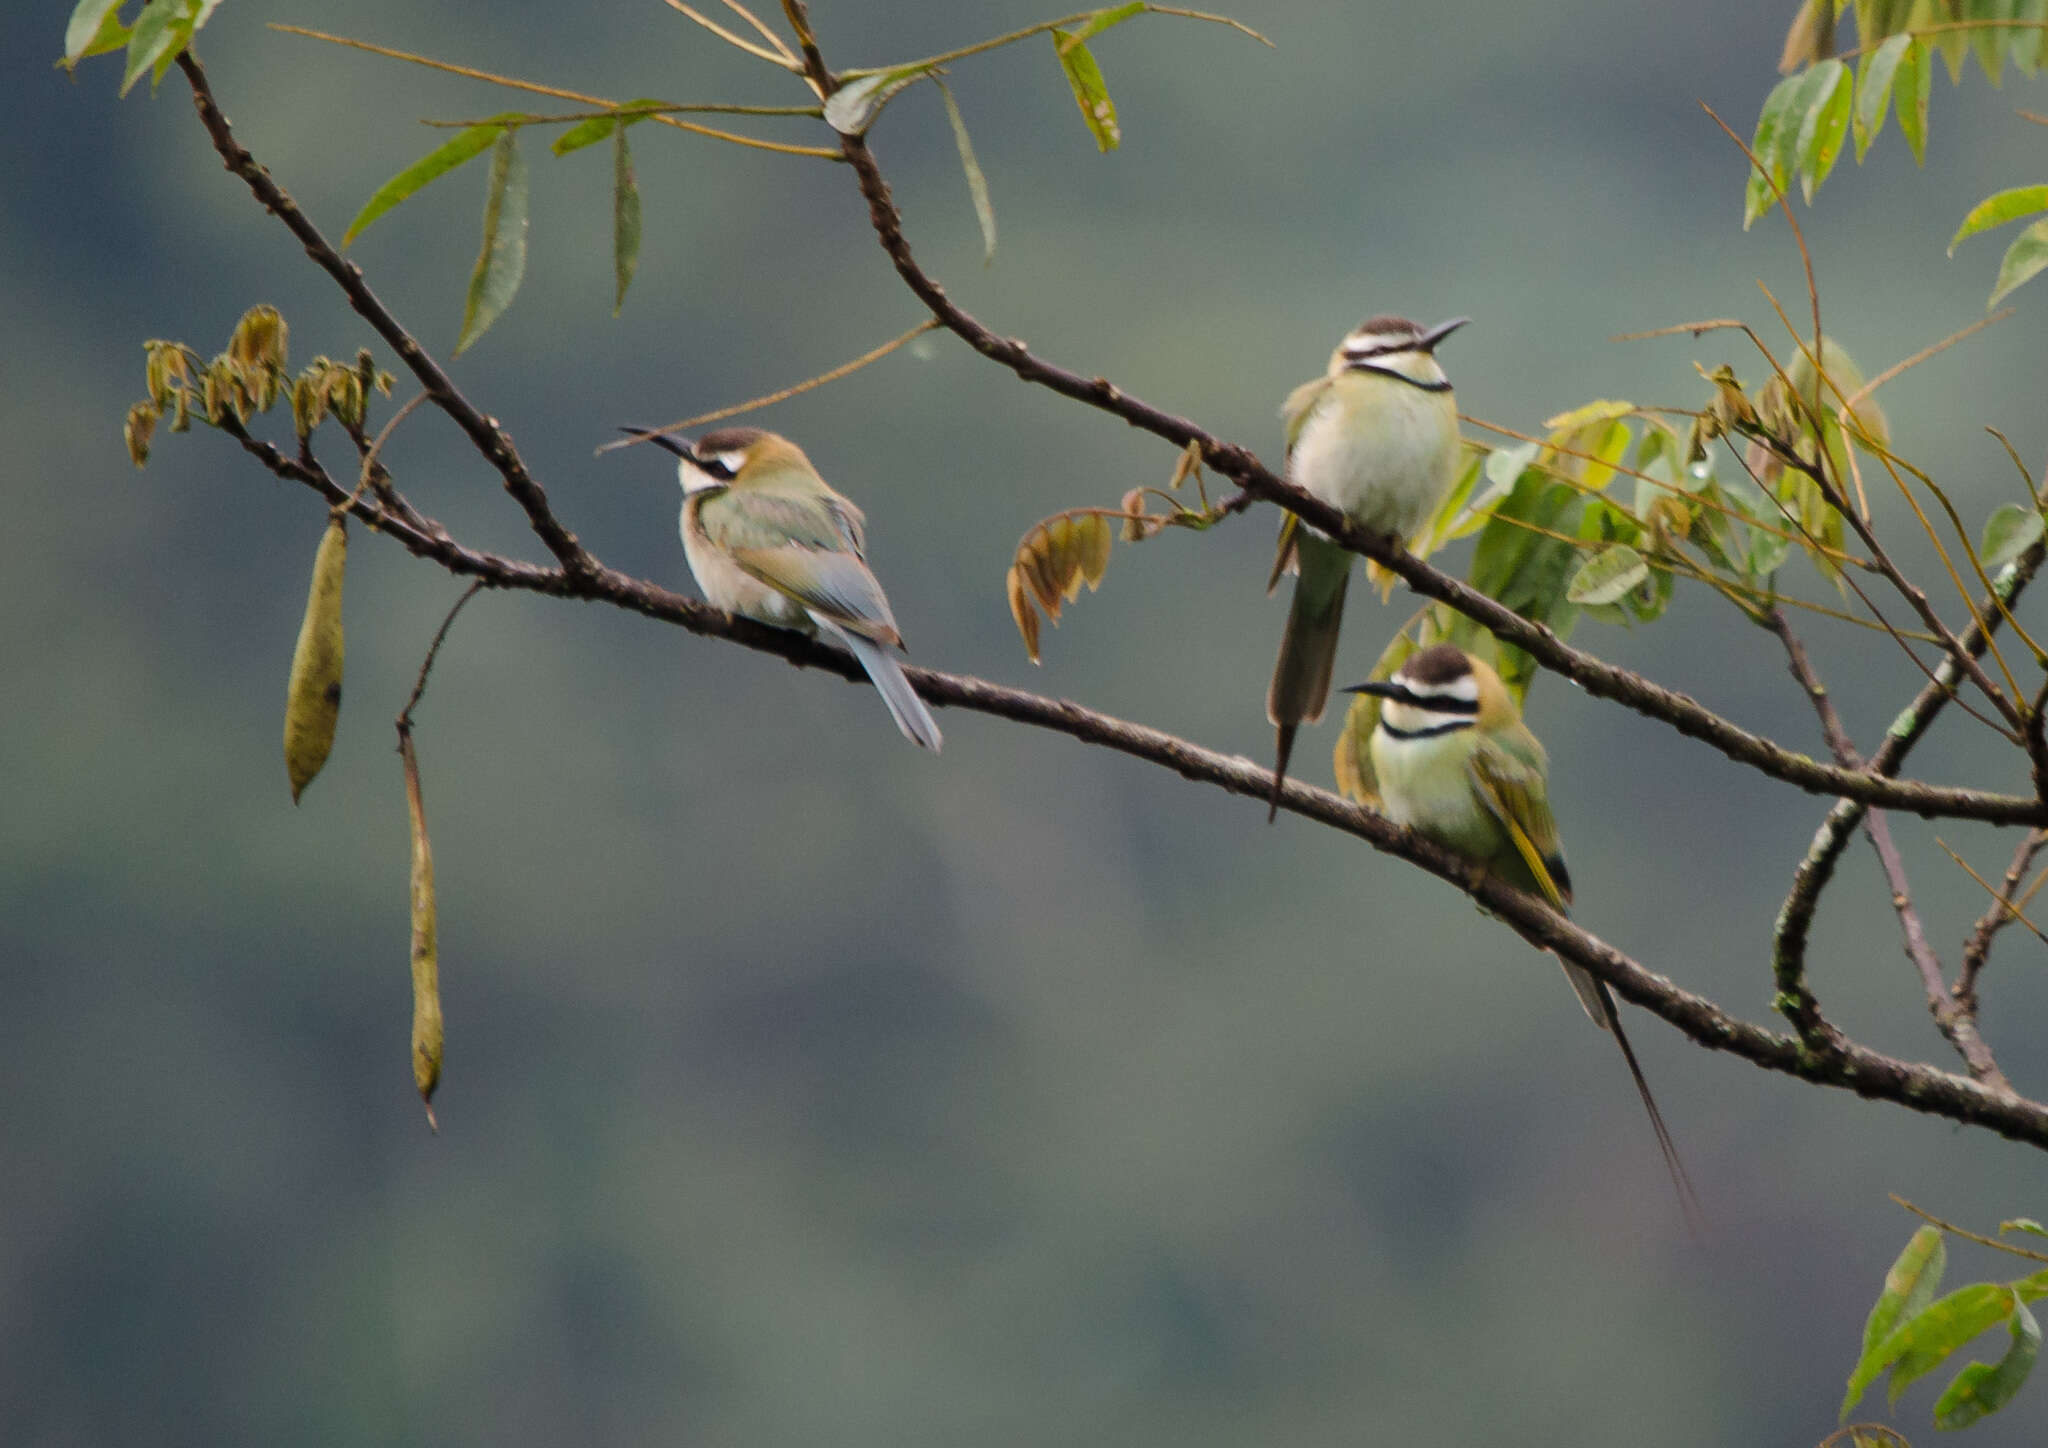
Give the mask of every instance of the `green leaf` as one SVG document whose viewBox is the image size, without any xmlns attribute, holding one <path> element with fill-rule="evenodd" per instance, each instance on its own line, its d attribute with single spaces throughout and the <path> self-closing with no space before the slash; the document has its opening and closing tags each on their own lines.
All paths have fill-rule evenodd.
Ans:
<svg viewBox="0 0 2048 1448">
<path fill-rule="evenodd" d="M 1892 36 L 1864 57 L 1857 83 L 1852 117 L 1857 159 L 1860 163 L 1870 146 L 1882 130 L 1888 110 L 1895 79 L 1902 58 L 1912 45 L 1911 36 L 1900 34 Z"/>
<path fill-rule="evenodd" d="M 1901 131 L 1914 155 L 1916 164 L 1924 164 L 1927 122 L 1933 72 L 1931 55 L 1926 41 L 1916 39 L 1901 58 L 1894 84 L 1894 105 Z"/>
<path fill-rule="evenodd" d="M 1077 44 L 1090 39 L 1111 27 L 1144 12 L 1148 8 L 1143 0 L 1134 0 L 1130 3 L 1093 12 L 1075 29 L 1066 33 L 1070 38 L 1067 43 Z"/>
<path fill-rule="evenodd" d="M 1996 227 L 2021 216 L 2048 209 L 2048 183 L 2009 188 L 1996 193 L 1981 202 L 1967 214 L 1948 246 L 1948 254 L 1952 256 L 1957 245 L 1968 237 Z"/>
<path fill-rule="evenodd" d="M 1616 399 L 1597 399 L 1574 409 L 1545 419 L 1544 427 L 1551 432 L 1553 441 L 1561 441 L 1564 435 L 1596 423 L 1612 421 L 1628 417 L 1635 411 L 1634 403 Z"/>
<path fill-rule="evenodd" d="M 118 15 L 123 0 L 79 0 L 67 24 L 63 59 L 60 63 L 69 69 L 79 60 L 119 48 L 127 43 L 130 29 L 122 24 Z"/>
<path fill-rule="evenodd" d="M 1074 35 L 1056 28 L 1052 32 L 1057 57 L 1086 123 L 1094 136 L 1100 152 L 1106 153 L 1120 146 L 1121 134 L 1114 105 L 1107 92 L 1103 75 L 1092 54 Z"/>
<path fill-rule="evenodd" d="M 934 82 L 940 90 L 960 158 L 984 244 L 984 265 L 992 263 L 997 241 L 996 224 L 986 178 L 977 162 L 963 118 L 952 93 L 942 80 L 935 78 Z"/>
<path fill-rule="evenodd" d="M 1998 1231 L 2001 1235 L 2009 1231 L 2017 1231 L 2037 1236 L 2048 1237 L 2048 1227 L 2044 1227 L 2040 1222 L 2030 1218 L 2018 1218 L 2004 1221 L 1999 1224 Z"/>
<path fill-rule="evenodd" d="M 567 130 L 550 145 L 554 155 L 563 156 L 610 138 L 618 127 L 633 125 L 647 118 L 647 112 L 631 113 L 635 107 L 657 107 L 666 104 L 656 99 L 642 98 L 624 104 L 610 114 L 590 117 Z"/>
<path fill-rule="evenodd" d="M 479 155 L 510 133 L 504 123 L 516 118 L 516 113 L 507 113 L 491 121 L 464 130 L 393 177 L 375 192 L 347 228 L 341 241 L 344 248 L 379 218 L 433 181 Z"/>
<path fill-rule="evenodd" d="M 1995 88 L 2001 85 L 2006 45 L 2010 31 L 2002 27 L 1987 26 L 1968 32 L 1981 69 Z M 1964 19 L 1981 20 L 1997 20 L 2010 18 L 2004 0 L 1964 0 Z"/>
<path fill-rule="evenodd" d="M 558 136 L 550 148 L 553 154 L 559 157 L 608 139 L 617 129 L 619 119 L 615 114 L 585 119 Z"/>
<path fill-rule="evenodd" d="M 621 125 L 614 132 L 614 256 L 616 287 L 614 316 L 620 315 L 625 295 L 637 269 L 642 232 L 641 200 L 629 151 L 626 126 Z"/>
<path fill-rule="evenodd" d="M 1497 487 L 1512 488 L 1526 469 L 1532 465 L 1541 449 L 1541 444 L 1532 441 L 1510 448 L 1496 449 L 1487 455 L 1484 471 L 1489 483 Z"/>
<path fill-rule="evenodd" d="M 1884 1286 L 1867 1319 L 1862 1346 L 1866 1352 L 1887 1338 L 1900 1321 L 1915 1317 L 1932 1303 L 1945 1269 L 1945 1240 L 1938 1228 L 1929 1225 L 1918 1228 L 1887 1273 Z"/>
<path fill-rule="evenodd" d="M 1565 591 L 1568 601 L 1583 606 L 1596 606 L 1616 603 L 1650 575 L 1648 565 L 1635 549 L 1624 544 L 1616 544 L 1593 556 L 1578 568 Z"/>
<path fill-rule="evenodd" d="M 1808 204 L 1837 161 L 1849 123 L 1853 86 L 1850 70 L 1840 60 L 1830 59 L 1809 68 L 1796 103 L 1803 112 L 1795 152 L 1805 198 Z"/>
<path fill-rule="evenodd" d="M 2034 222 L 2012 242 L 2002 260 L 1996 284 L 1987 305 L 1994 306 L 2008 294 L 2048 266 L 2048 220 Z"/>
<path fill-rule="evenodd" d="M 1993 572 L 2016 559 L 2044 535 L 2043 517 L 2035 509 L 2015 504 L 2005 504 L 1996 509 L 1987 520 L 1979 546 L 1980 561 L 1986 572 Z M 2038 1225 L 2025 1221 L 2024 1230 L 2043 1231 Z M 2001 1225 L 2001 1231 L 2016 1223 Z"/>
<path fill-rule="evenodd" d="M 1911 1383 L 1926 1375 L 1983 1331 L 2005 1319 L 2009 1313 L 2012 1290 L 2003 1284 L 1977 1283 L 1955 1290 L 1897 1329 L 1885 1345 L 1900 1344 L 1905 1348 L 1894 1358 L 1887 1397 L 1894 1405 Z"/>
<path fill-rule="evenodd" d="M 1803 76 L 1794 75 L 1781 80 L 1768 95 L 1760 112 L 1751 148 L 1761 168 L 1753 166 L 1748 181 L 1745 196 L 1744 227 L 1745 231 L 1775 203 L 1776 197 L 1771 184 L 1774 180 L 1780 192 L 1789 187 L 1791 176 L 1787 136 L 1796 139 L 1798 124 L 1791 104 L 1802 84 Z"/>
<path fill-rule="evenodd" d="M 2044 40 L 2048 37 L 2048 0 L 2018 0 L 2013 6 L 2013 18 L 2031 23 L 2035 28 L 2017 29 L 2010 32 L 2010 53 L 2017 68 L 2030 78 L 2039 70 L 2044 50 Z"/>
<path fill-rule="evenodd" d="M 2011 1302 L 2008 1324 L 2011 1341 L 2004 1356 L 1995 1364 L 1974 1362 L 1964 1368 L 1941 1395 L 1933 1409 L 1937 1429 L 1952 1430 L 1964 1428 L 2005 1405 L 2028 1377 L 2038 1356 L 2041 1342 L 2040 1328 L 2015 1291 L 2006 1289 Z"/>
<path fill-rule="evenodd" d="M 495 144 L 483 220 L 482 247 L 469 284 L 461 331 L 453 353 L 458 355 L 475 341 L 504 311 L 518 290 L 525 268 L 528 219 L 528 194 L 526 169 L 517 149 L 515 130 L 505 129 Z"/>
<path fill-rule="evenodd" d="M 930 72 L 929 65 L 920 64 L 860 74 L 839 87 L 825 102 L 823 114 L 826 122 L 842 135 L 859 136 L 867 130 L 887 101 L 903 89 Z"/>
<path fill-rule="evenodd" d="M 124 97 L 144 73 L 162 61 L 173 60 L 193 31 L 191 0 L 156 0 L 141 11 L 128 41 L 126 65 L 119 94 Z"/>
</svg>

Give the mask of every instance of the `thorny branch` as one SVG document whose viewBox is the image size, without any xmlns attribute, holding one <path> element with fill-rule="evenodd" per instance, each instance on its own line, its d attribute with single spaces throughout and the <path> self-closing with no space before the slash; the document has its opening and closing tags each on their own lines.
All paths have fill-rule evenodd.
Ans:
<svg viewBox="0 0 2048 1448">
<path fill-rule="evenodd" d="M 464 398 L 437 365 L 234 138 L 190 49 L 178 59 L 203 124 L 225 163 L 291 231 L 492 464 L 559 566 L 546 567 L 471 549 L 407 504 L 394 487 L 354 500 L 305 447 L 293 458 L 232 422 L 225 429 L 272 473 L 344 507 L 421 557 L 489 586 L 602 602 L 858 682 L 863 674 L 852 657 L 808 637 L 722 612 L 604 566 L 558 521 L 503 430 Z M 1562 645 L 1551 635 L 1412 558 L 1391 540 L 1368 535 L 1266 471 L 1251 454 L 1121 393 L 1104 379 L 1084 379 L 1037 359 L 1021 343 L 998 339 L 952 305 L 912 262 L 885 185 L 864 144 L 843 138 L 883 241 L 899 270 L 940 321 L 1021 375 L 1178 442 L 1200 441 L 1206 462 L 1256 496 L 1283 503 L 1359 552 L 1390 566 L 1420 592 L 1456 606 L 1592 691 L 1631 705 L 1793 784 L 1927 812 L 2016 823 L 2048 815 L 2040 801 L 1898 782 L 1873 765 L 1870 773 L 1825 766 L 1744 732 L 1688 699 Z M 1486 876 L 1475 880 L 1466 862 L 1333 792 L 1290 779 L 1279 795 L 1281 806 L 1416 865 L 1461 890 L 1535 946 L 1582 967 L 1706 1048 L 1730 1052 L 1765 1068 L 1991 1130 L 2048 1150 L 2048 1107 L 1929 1065 L 1896 1059 L 1835 1035 L 1823 1049 L 1739 1019 L 1669 981 L 1529 896 Z M 912 666 L 905 672 L 924 699 L 1070 735 L 1257 801 L 1268 797 L 1272 781 L 1267 767 L 1083 707 L 972 677 Z M 784 0 L 814 81 L 827 94 L 832 85 L 799 0 Z M 2041 562 L 2038 544 L 2022 562 L 2029 574 Z M 1940 703 L 1921 709 L 1920 730 Z"/>
</svg>

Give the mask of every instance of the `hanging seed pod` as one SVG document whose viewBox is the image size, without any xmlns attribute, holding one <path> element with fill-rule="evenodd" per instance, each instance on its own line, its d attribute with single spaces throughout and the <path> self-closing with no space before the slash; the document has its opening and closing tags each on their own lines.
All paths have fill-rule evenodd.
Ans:
<svg viewBox="0 0 2048 1448">
<path fill-rule="evenodd" d="M 344 642 L 342 619 L 342 594 L 346 552 L 346 533 L 344 520 L 333 518 L 328 525 L 316 554 L 305 614 L 291 663 L 284 730 L 285 757 L 294 803 L 322 767 L 332 747 L 337 723 L 343 672 Z"/>
<path fill-rule="evenodd" d="M 409 728 L 400 727 L 400 746 L 409 811 L 411 850 L 410 893 L 410 963 L 413 998 L 411 1049 L 414 1079 L 432 1130 L 439 1129 L 430 1101 L 440 1080 L 444 1041 L 444 1026 L 438 981 L 437 913 L 432 855 L 424 815 L 417 763 Z"/>
</svg>

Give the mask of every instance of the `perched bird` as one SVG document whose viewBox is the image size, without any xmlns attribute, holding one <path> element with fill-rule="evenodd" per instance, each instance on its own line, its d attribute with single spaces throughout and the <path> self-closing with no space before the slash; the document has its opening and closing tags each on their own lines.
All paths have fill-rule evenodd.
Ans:
<svg viewBox="0 0 2048 1448">
<path fill-rule="evenodd" d="M 1324 376 L 1297 387 L 1284 402 L 1288 479 L 1363 527 L 1408 542 L 1434 514 L 1455 478 L 1459 440 L 1452 386 L 1433 354 L 1437 346 L 1470 319 L 1455 318 L 1427 330 L 1398 317 L 1377 316 L 1360 323 L 1334 350 Z M 1267 698 L 1267 714 L 1278 730 L 1270 821 L 1275 815 L 1298 726 L 1321 719 L 1330 684 L 1353 555 L 1289 515 L 1284 519 L 1268 593 L 1290 569 L 1300 574 Z"/>
<path fill-rule="evenodd" d="M 1388 681 L 1360 684 L 1345 691 L 1380 697 L 1380 716 L 1368 747 L 1386 815 L 1517 888 L 1542 897 L 1561 913 L 1567 911 L 1572 891 L 1547 793 L 1547 755 L 1493 668 L 1451 644 L 1438 644 L 1413 654 Z M 1613 995 L 1604 982 L 1578 966 L 1559 961 L 1591 1020 L 1615 1036 L 1688 1215 L 1697 1219 L 1697 1198 L 1624 1030 Z"/>
<path fill-rule="evenodd" d="M 937 753 L 942 732 L 898 665 L 904 646 L 885 595 L 864 559 L 864 519 L 859 507 L 827 485 L 798 445 L 772 432 L 753 428 L 722 428 L 689 441 L 650 429 L 624 427 L 678 456 L 678 477 L 684 492 L 679 529 L 691 571 L 708 602 L 725 611 L 807 634 L 820 634 L 848 650 L 863 667 L 905 738 Z"/>
</svg>

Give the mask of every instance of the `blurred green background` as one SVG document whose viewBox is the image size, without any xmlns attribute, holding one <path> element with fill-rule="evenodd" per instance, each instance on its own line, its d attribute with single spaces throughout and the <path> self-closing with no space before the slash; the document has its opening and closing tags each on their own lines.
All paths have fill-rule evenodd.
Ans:
<svg viewBox="0 0 2048 1448">
<path fill-rule="evenodd" d="M 212 154 L 177 76 L 117 103 L 115 61 L 53 72 L 66 6 L 16 24 L 0 93 L 7 526 L 0 542 L 0 680 L 0 1419 L 9 1443 L 1452 1444 L 1812 1444 L 1829 1430 L 1870 1298 L 1910 1225 L 1887 1191 L 1974 1225 L 2048 1209 L 2039 1153 L 1709 1055 L 1639 1013 L 1630 1024 L 1706 1202 L 1708 1233 L 1689 1240 L 1620 1064 L 1546 962 L 1437 883 L 1335 835 L 1070 740 L 951 712 L 942 760 L 908 749 L 867 694 L 613 610 L 486 594 L 458 623 L 421 713 L 419 745 L 439 871 L 449 1071 L 429 1137 L 408 1080 L 404 804 L 390 723 L 457 583 L 358 529 L 348 583 L 348 701 L 327 773 L 291 808 L 278 743 L 282 689 L 322 510 L 208 431 L 166 436 L 138 475 L 118 437 L 150 336 L 217 349 L 247 304 L 280 305 L 299 361 L 373 338 Z M 1771 320 L 1754 280 L 1801 295 L 1784 222 L 1739 230 L 1743 163 L 1696 102 L 1750 130 L 1792 6 L 1243 3 L 1275 52 L 1219 28 L 1148 17 L 1096 43 L 1127 139 L 1098 157 L 1043 42 L 960 64 L 952 79 L 993 190 L 1002 248 L 986 271 L 937 94 L 917 87 L 873 134 L 922 259 L 993 328 L 1278 457 L 1276 404 L 1365 313 L 1475 317 L 1445 356 L 1466 410 L 1522 428 L 1597 395 L 1682 405 L 1703 394 L 1689 360 L 1759 369 L 1725 338 L 1612 345 L 1610 335 L 1711 315 Z M 623 318 L 611 319 L 606 153 L 553 159 L 531 138 L 535 218 L 524 294 L 453 372 L 512 432 L 564 518 L 608 563 L 684 588 L 672 472 L 654 455 L 590 456 L 617 422 L 679 417 L 810 376 L 919 319 L 873 241 L 846 172 L 636 128 L 648 242 Z M 1173 450 L 936 341 L 753 419 L 795 436 L 869 515 L 874 561 L 920 661 L 1041 688 L 1265 759 L 1262 697 L 1284 605 L 1262 596 L 1272 515 L 1120 551 L 1031 669 L 1005 612 L 1001 577 L 1019 532 L 1044 513 L 1165 479 Z M 240 135 L 332 237 L 374 187 L 436 140 L 414 118 L 483 116 L 520 102 L 477 84 L 264 30 L 289 19 L 618 98 L 802 99 L 662 6 L 286 4 L 224 6 L 199 46 Z M 1587 924 L 1685 985 L 1765 1020 L 1771 915 L 1824 806 L 1549 678 L 1531 695 Z M 2040 135 L 1977 75 L 1937 89 L 1927 170 L 1890 133 L 1806 213 L 1829 324 L 1871 372 L 1981 315 L 2002 241 L 1941 249 L 1970 203 L 2037 173 Z M 1948 481 L 1973 523 L 2019 488 L 1985 423 L 2042 457 L 2040 285 L 2012 320 L 1886 390 L 1897 442 Z M 1684 589 L 1668 621 L 1633 633 L 1586 624 L 1578 640 L 1804 749 L 1816 732 L 1770 641 Z M 1862 1039 L 1947 1066 L 1861 843 L 1822 908 L 1813 977 L 1828 1010 Z M 476 244 L 480 167 L 422 194 L 354 247 L 383 298 L 445 356 Z M 515 510 L 446 421 L 420 413 L 385 454 L 414 500 L 472 543 L 539 557 Z M 913 58 L 1046 17 L 1033 3 L 820 3 L 815 20 L 839 65 Z M 2014 930 L 1987 975 L 1987 1034 L 2024 1090 L 2048 1090 L 2040 945 Z M 1869 745 L 1918 678 L 1882 640 L 1826 625 L 1809 631 L 1855 734 Z M 1983 902 L 1916 820 L 1896 824 L 1932 929 L 1948 954 Z M 2024 789 L 2016 759 L 1958 715 L 1915 758 L 1928 778 Z M 1339 671 L 1361 676 L 1404 611 L 1359 596 Z M 2047 1388 L 1967 1435 L 1980 1448 L 2040 1441 Z M 2008 838 L 1948 825 L 1941 835 L 1993 874 Z M 1303 739 L 1300 772 L 1327 783 L 1333 721 Z M 1928 568 L 1893 500 L 1883 515 L 1902 558 Z M 1917 1442 L 1941 1374 L 1900 1409 Z"/>
</svg>

